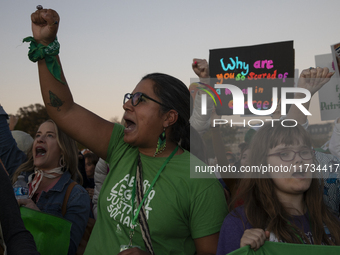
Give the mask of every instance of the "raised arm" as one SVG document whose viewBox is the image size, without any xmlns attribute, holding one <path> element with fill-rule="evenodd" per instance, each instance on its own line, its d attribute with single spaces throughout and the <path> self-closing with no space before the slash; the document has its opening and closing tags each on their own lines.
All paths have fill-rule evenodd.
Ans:
<svg viewBox="0 0 340 255">
<path fill-rule="evenodd" d="M 106 158 L 107 150 L 114 124 L 103 119 L 91 112 L 75 103 L 62 70 L 59 56 L 56 55 L 57 62 L 51 65 L 55 66 L 59 62 L 60 81 L 56 77 L 59 75 L 52 75 L 46 63 L 50 65 L 51 57 L 44 57 L 38 61 L 38 66 L 41 91 L 45 105 L 49 115 L 63 131 L 74 139 L 87 147 L 102 158 Z M 36 11 L 31 15 L 33 36 L 37 44 L 41 44 L 45 46 L 53 46 L 51 50 L 55 50 L 55 40 L 60 20 L 58 13 L 50 9 L 42 9 Z"/>
<path fill-rule="evenodd" d="M 7 170 L 10 177 L 11 178 L 18 167 L 27 160 L 25 153 L 19 149 L 14 138 L 13 137 L 7 123 L 7 119 L 8 115 L 0 104 L 0 159 L 3 163 L 6 170 Z"/>
<path fill-rule="evenodd" d="M 334 73 L 334 72 L 330 73 L 328 67 L 322 68 L 318 67 L 316 68 L 306 69 L 301 72 L 297 87 L 304 88 L 310 91 L 312 97 L 324 84 L 328 82 Z M 300 125 L 304 124 L 307 120 L 307 116 L 302 113 L 296 105 L 292 105 L 289 110 L 286 119 L 295 119 Z M 300 93 L 296 93 L 294 98 L 298 99 L 306 97 L 305 95 Z M 310 101 L 304 103 L 303 106 L 308 110 L 310 105 Z"/>
<path fill-rule="evenodd" d="M 340 158 L 340 119 L 339 117 L 335 120 L 334 125 L 333 132 L 331 137 L 329 141 L 329 150 L 331 153 L 333 155 L 339 158 Z"/>
<path fill-rule="evenodd" d="M 214 108 L 213 101 L 211 97 L 207 97 L 207 114 L 202 116 L 201 112 L 202 88 L 206 90 L 206 86 L 202 84 L 210 84 L 209 69 L 208 62 L 204 59 L 193 59 L 192 68 L 195 73 L 200 79 L 200 83 L 194 83 L 190 85 L 189 89 L 194 101 L 193 109 L 192 114 L 190 120 L 191 126 L 195 128 L 200 135 L 202 135 L 209 130 L 210 124 L 210 120 L 212 112 Z"/>
</svg>

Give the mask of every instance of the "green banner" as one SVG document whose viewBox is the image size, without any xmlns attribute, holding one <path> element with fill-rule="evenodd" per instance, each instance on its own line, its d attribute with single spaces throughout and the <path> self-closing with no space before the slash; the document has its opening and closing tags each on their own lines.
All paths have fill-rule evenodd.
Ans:
<svg viewBox="0 0 340 255">
<path fill-rule="evenodd" d="M 34 238 L 37 248 L 41 255 L 67 255 L 70 241 L 70 232 L 72 223 L 60 217 L 34 210 L 24 207 L 20 207 L 21 216 L 25 225 L 26 229 L 30 231 Z"/>
</svg>

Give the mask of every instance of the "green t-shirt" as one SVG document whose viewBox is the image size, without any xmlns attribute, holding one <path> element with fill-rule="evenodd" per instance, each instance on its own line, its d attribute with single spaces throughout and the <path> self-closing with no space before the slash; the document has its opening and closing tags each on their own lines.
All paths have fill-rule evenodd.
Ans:
<svg viewBox="0 0 340 255">
<path fill-rule="evenodd" d="M 148 196 L 144 203 L 153 247 L 156 254 L 195 254 L 195 248 L 194 239 L 210 235 L 219 232 L 224 219 L 227 214 L 227 205 L 222 186 L 217 179 L 191 179 L 189 170 L 190 160 L 190 153 L 186 151 L 180 155 L 175 155 L 166 166 Z M 85 255 L 102 254 L 117 254 L 120 250 L 120 245 L 129 245 L 129 233 L 132 216 L 131 195 L 135 177 L 137 164 L 138 149 L 123 142 L 124 127 L 115 124 L 108 149 L 107 160 L 110 170 L 101 189 L 98 201 L 98 211 L 97 220 L 86 250 Z M 155 158 L 140 154 L 143 167 L 143 189 L 145 193 L 166 158 L 159 157 Z M 139 222 L 133 237 L 133 245 L 138 245 L 145 251 L 144 243 L 140 231 Z"/>
</svg>

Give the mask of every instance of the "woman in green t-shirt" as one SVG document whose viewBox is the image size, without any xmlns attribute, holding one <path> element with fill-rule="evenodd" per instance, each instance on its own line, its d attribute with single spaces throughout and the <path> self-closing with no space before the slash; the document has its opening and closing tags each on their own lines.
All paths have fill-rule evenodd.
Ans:
<svg viewBox="0 0 340 255">
<path fill-rule="evenodd" d="M 48 114 L 57 124 L 62 129 L 77 141 L 84 145 L 100 157 L 109 161 L 110 171 L 103 185 L 98 204 L 98 217 L 85 254 L 101 254 L 105 253 L 138 254 L 215 254 L 217 247 L 219 229 L 227 212 L 227 208 L 222 187 L 217 179 L 191 179 L 189 170 L 190 160 L 190 135 L 198 135 L 190 126 L 190 94 L 186 86 L 179 80 L 168 75 L 156 73 L 147 75 L 140 81 L 132 92 L 124 95 L 124 128 L 103 119 L 74 102 L 61 68 L 58 53 L 59 44 L 56 40 L 59 21 L 59 15 L 53 10 L 41 9 L 32 14 L 32 29 L 34 38 L 31 43 L 29 58 L 38 61 L 41 90 Z M 43 56 L 34 54 L 36 49 L 42 50 Z M 194 162 L 205 164 L 194 157 Z M 182 238 L 176 238 L 184 233 L 189 233 Z M 178 189 L 167 189 L 176 185 Z M 167 211 L 172 213 L 163 218 Z M 156 165 L 157 171 L 152 173 Z M 144 206 L 139 208 L 138 203 Z"/>
</svg>

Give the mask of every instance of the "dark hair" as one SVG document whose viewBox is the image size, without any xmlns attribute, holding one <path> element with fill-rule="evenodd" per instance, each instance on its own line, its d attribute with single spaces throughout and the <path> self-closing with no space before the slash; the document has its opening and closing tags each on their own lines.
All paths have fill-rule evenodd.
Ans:
<svg viewBox="0 0 340 255">
<path fill-rule="evenodd" d="M 95 165 L 98 163 L 99 159 L 99 158 L 96 154 L 89 152 L 88 154 L 87 152 L 84 156 L 84 159 L 88 158 L 91 162 L 94 166 Z"/>
<path fill-rule="evenodd" d="M 160 73 L 152 73 L 143 77 L 142 80 L 150 79 L 154 84 L 154 92 L 161 101 L 165 106 L 161 106 L 161 109 L 164 113 L 172 109 L 176 110 L 178 114 L 178 118 L 176 122 L 172 125 L 170 135 L 170 139 L 177 144 L 180 144 L 183 149 L 190 151 L 190 133 L 193 141 L 197 141 L 197 139 L 201 139 L 199 135 L 195 129 L 191 127 L 189 121 L 191 113 L 189 110 L 193 108 L 189 106 L 192 102 L 190 93 L 188 88 L 183 82 L 176 78 L 166 74 Z M 197 156 L 203 161 L 202 157 L 194 153 Z M 201 146 L 200 151 L 204 150 Z"/>
<path fill-rule="evenodd" d="M 178 114 L 178 119 L 176 123 L 172 126 L 170 139 L 176 143 L 182 142 L 182 147 L 185 146 L 181 140 L 188 134 L 189 127 L 190 109 L 190 93 L 188 89 L 183 82 L 176 78 L 165 74 L 157 73 L 152 73 L 144 76 L 142 80 L 149 79 L 154 82 L 154 91 L 157 96 L 161 99 L 161 102 L 165 105 L 161 108 L 164 113 L 172 109 L 176 110 Z"/>
</svg>

